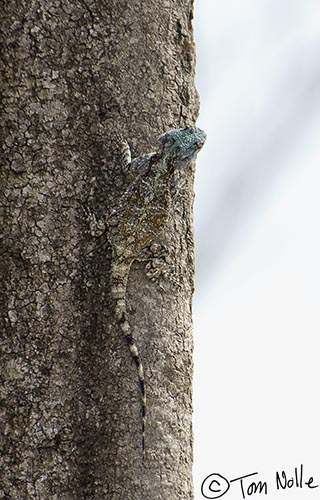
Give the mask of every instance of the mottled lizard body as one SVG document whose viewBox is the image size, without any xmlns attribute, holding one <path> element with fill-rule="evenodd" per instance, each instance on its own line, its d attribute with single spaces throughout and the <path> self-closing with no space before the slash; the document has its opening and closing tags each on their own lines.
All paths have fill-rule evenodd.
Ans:
<svg viewBox="0 0 320 500">
<path fill-rule="evenodd" d="M 124 169 L 131 178 L 127 189 L 108 218 L 108 233 L 112 249 L 111 282 L 111 296 L 115 303 L 115 315 L 122 331 L 126 338 L 137 369 L 142 398 L 142 441 L 143 455 L 145 455 L 146 398 L 144 371 L 139 352 L 136 344 L 127 318 L 126 297 L 127 284 L 131 266 L 134 261 L 148 260 L 147 250 L 163 228 L 168 218 L 172 193 L 176 188 L 176 178 L 178 171 L 185 170 L 204 144 L 206 136 L 203 131 L 195 127 L 187 127 L 183 129 L 174 129 L 164 134 L 159 138 L 156 152 L 141 156 L 131 161 L 129 148 L 127 151 Z"/>
</svg>

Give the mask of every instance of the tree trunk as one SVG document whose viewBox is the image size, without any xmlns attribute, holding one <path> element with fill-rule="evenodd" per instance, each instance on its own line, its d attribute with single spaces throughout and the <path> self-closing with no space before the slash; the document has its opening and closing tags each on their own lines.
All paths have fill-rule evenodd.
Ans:
<svg viewBox="0 0 320 500">
<path fill-rule="evenodd" d="M 153 151 L 158 136 L 166 130 L 194 123 L 198 106 L 194 83 L 194 51 L 191 22 L 193 5 L 191 0 L 128 2 L 121 0 L 76 0 L 70 1 L 4 0 L 1 16 L 1 34 L 3 38 L 1 87 L 4 162 L 0 174 L 1 230 L 1 362 L 0 431 L 1 441 L 0 500 L 40 499 L 185 500 L 193 498 L 191 472 L 192 463 L 191 398 L 192 362 L 191 306 L 193 284 L 192 190 L 193 170 L 186 171 L 183 187 L 172 201 L 171 215 L 158 240 L 168 251 L 171 279 L 159 278 L 154 283 L 145 276 L 145 263 L 135 261 L 130 270 L 127 293 L 128 318 L 144 364 L 147 399 L 146 450 L 144 460 L 141 449 L 141 404 L 136 369 L 125 339 L 116 320 L 110 295 L 111 250 L 106 231 L 98 237 L 90 231 L 90 214 L 101 221 L 115 199 L 123 192 L 125 182 L 119 165 L 122 140 L 128 140 L 134 157 Z"/>
</svg>

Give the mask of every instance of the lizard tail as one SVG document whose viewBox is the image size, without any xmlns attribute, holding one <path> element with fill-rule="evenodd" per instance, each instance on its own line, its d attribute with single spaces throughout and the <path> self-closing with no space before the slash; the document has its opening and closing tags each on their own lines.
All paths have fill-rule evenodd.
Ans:
<svg viewBox="0 0 320 500">
<path fill-rule="evenodd" d="M 131 354 L 136 365 L 140 388 L 141 393 L 141 397 L 142 427 L 142 446 L 143 458 L 145 458 L 145 441 L 146 419 L 146 397 L 145 382 L 144 371 L 137 346 L 132 335 L 130 326 L 126 318 L 126 312 L 123 312 L 122 320 L 121 325 L 121 329 L 126 338 Z"/>
<path fill-rule="evenodd" d="M 115 315 L 120 326 L 122 332 L 126 338 L 131 354 L 136 366 L 139 382 L 141 394 L 142 431 L 142 448 L 143 458 L 145 458 L 145 441 L 146 419 L 146 396 L 144 370 L 139 353 L 138 348 L 133 337 L 131 328 L 127 318 L 126 299 L 126 294 L 127 280 L 130 269 L 130 265 L 125 262 L 117 261 L 115 258 L 111 271 L 111 293 L 115 303 Z"/>
</svg>

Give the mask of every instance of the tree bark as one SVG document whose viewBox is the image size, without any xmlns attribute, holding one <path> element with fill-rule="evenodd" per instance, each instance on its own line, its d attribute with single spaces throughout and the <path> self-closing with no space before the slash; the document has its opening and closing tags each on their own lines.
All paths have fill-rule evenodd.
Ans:
<svg viewBox="0 0 320 500">
<path fill-rule="evenodd" d="M 193 5 L 191 0 L 149 1 L 99 0 L 5 0 L 2 6 L 1 21 L 2 142 L 3 160 L 0 174 L 1 238 L 1 296 L 0 495 L 5 500 L 45 499 L 184 500 L 193 498 L 191 470 L 192 464 L 191 397 L 192 363 L 191 304 L 193 285 L 193 240 L 192 233 L 193 171 L 186 172 L 184 185 L 173 201 L 170 219 L 162 233 L 161 242 L 168 249 L 172 270 L 171 279 L 153 283 L 146 278 L 143 263 L 135 263 L 131 269 L 128 286 L 129 319 L 144 363 L 147 395 L 146 459 L 141 454 L 141 407 L 136 369 L 114 316 L 109 290 L 111 252 L 106 233 L 97 239 L 90 234 L 87 209 L 102 219 L 115 198 L 122 193 L 124 182 L 119 165 L 119 147 L 123 138 L 128 140 L 134 157 L 153 150 L 158 136 L 166 130 L 194 123 L 199 107 L 194 85 L 194 48 L 191 22 Z"/>
</svg>

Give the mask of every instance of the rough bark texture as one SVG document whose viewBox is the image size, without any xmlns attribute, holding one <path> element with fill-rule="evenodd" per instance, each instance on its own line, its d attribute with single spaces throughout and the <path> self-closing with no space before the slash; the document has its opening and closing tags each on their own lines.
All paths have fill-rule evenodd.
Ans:
<svg viewBox="0 0 320 500">
<path fill-rule="evenodd" d="M 106 235 L 96 238 L 90 236 L 86 214 L 88 207 L 101 218 L 114 196 L 118 196 L 123 184 L 118 161 L 121 136 L 129 140 L 134 157 L 152 150 L 157 137 L 164 131 L 194 123 L 197 112 L 197 99 L 194 87 L 194 51 L 191 22 L 193 5 L 191 0 L 149 1 L 99 0 L 5 0 L 2 4 L 0 26 L 3 46 L 1 50 L 2 134 L 3 158 L 0 175 L 1 235 L 1 303 L 0 428 L 1 444 L 0 467 L 0 498 L 17 500 L 38 499 L 186 500 L 192 498 L 191 378 L 192 374 L 191 300 L 193 283 L 192 198 L 193 173 L 189 172 L 183 189 L 174 201 L 174 212 L 162 235 L 173 259 L 172 280 L 154 284 L 146 279 L 143 264 L 134 265 L 129 278 L 128 309 L 146 371 L 147 407 L 146 461 L 142 462 L 140 400 L 136 372 L 127 345 L 115 322 L 108 290 L 111 257 Z"/>
</svg>

